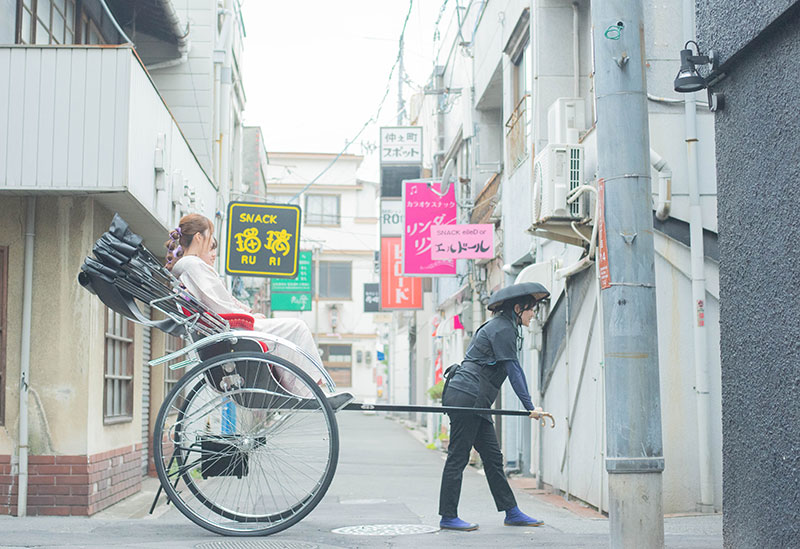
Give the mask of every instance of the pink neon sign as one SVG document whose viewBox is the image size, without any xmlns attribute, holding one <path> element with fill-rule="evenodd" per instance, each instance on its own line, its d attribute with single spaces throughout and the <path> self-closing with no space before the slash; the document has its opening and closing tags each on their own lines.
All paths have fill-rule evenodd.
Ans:
<svg viewBox="0 0 800 549">
<path fill-rule="evenodd" d="M 403 241 L 404 274 L 414 276 L 456 275 L 456 264 L 454 259 L 434 259 L 431 255 L 431 228 L 435 226 L 448 225 L 455 225 L 457 216 L 457 205 L 455 199 L 455 187 L 451 186 L 445 196 L 439 196 L 434 190 L 438 191 L 440 183 L 414 180 L 403 182 L 403 199 L 405 214 Z"/>
</svg>

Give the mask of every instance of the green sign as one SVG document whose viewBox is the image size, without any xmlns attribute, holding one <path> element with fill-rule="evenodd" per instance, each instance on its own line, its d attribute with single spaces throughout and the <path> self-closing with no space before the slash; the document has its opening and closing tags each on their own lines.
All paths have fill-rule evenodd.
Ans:
<svg viewBox="0 0 800 549">
<path fill-rule="evenodd" d="M 295 205 L 277 204 L 243 203 L 229 203 L 226 255 L 226 273 L 236 275 L 290 278 L 297 278 L 299 271 L 300 207 Z"/>
<path fill-rule="evenodd" d="M 271 309 L 274 311 L 311 311 L 312 298 L 310 293 L 271 293 Z"/>
<path fill-rule="evenodd" d="M 270 281 L 272 292 L 295 292 L 312 293 L 312 283 L 311 279 L 312 273 L 312 251 L 301 251 L 299 258 L 299 275 L 294 279 L 274 279 Z"/>
</svg>

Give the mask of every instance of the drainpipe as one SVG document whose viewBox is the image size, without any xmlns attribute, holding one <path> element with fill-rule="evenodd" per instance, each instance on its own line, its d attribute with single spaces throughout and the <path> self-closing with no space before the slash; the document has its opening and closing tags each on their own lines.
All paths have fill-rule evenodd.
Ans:
<svg viewBox="0 0 800 549">
<path fill-rule="evenodd" d="M 573 70 L 574 74 L 573 93 L 573 97 L 578 98 L 580 97 L 580 68 L 579 70 L 580 54 L 579 49 L 580 45 L 579 26 L 579 7 L 577 2 L 572 2 L 573 21 Z"/>
<path fill-rule="evenodd" d="M 668 164 L 652 147 L 650 150 L 650 161 L 653 168 L 659 173 L 658 200 L 656 211 L 656 218 L 662 221 L 666 220 L 669 216 L 671 205 L 671 183 L 672 171 Z"/>
<path fill-rule="evenodd" d="M 28 404 L 30 357 L 32 299 L 35 223 L 35 215 L 36 197 L 27 197 L 27 206 L 24 255 L 23 301 L 22 310 L 20 373 L 19 426 L 19 445 L 18 449 L 19 465 L 18 481 L 17 516 L 25 517 L 27 513 L 28 475 Z"/>
<path fill-rule="evenodd" d="M 693 323 L 694 339 L 695 385 L 697 412 L 698 440 L 698 452 L 700 479 L 700 500 L 698 507 L 700 512 L 714 512 L 714 493 L 710 444 L 710 428 L 711 416 L 710 387 L 708 363 L 706 359 L 707 343 L 704 313 L 706 296 L 705 284 L 702 212 L 700 202 L 698 180 L 696 101 L 695 93 L 686 94 L 685 105 L 685 128 L 687 151 L 687 165 L 690 211 L 690 239 L 692 290 L 693 306 L 695 317 Z M 685 40 L 694 40 L 694 0 L 683 0 L 683 32 Z"/>
<path fill-rule="evenodd" d="M 191 41 L 189 37 L 190 31 L 190 23 L 187 23 L 184 35 L 180 39 L 178 47 L 179 57 L 174 59 L 156 63 L 150 65 L 146 65 L 145 68 L 150 71 L 167 68 L 180 65 L 187 62 L 189 54 L 191 51 Z"/>
<path fill-rule="evenodd" d="M 228 78 L 230 84 L 230 65 L 227 61 L 229 38 L 232 32 L 233 16 L 233 11 L 229 9 L 219 9 L 216 14 L 224 16 L 224 21 L 213 54 L 215 79 L 214 86 L 214 100 L 216 107 L 214 111 L 214 127 L 212 135 L 212 148 L 214 171 L 214 181 L 222 192 L 223 168 L 223 145 L 226 141 L 223 135 L 223 128 L 227 127 L 226 113 L 222 112 L 225 105 L 225 87 L 230 95 L 230 86 L 223 86 L 224 73 L 228 74 Z"/>
</svg>

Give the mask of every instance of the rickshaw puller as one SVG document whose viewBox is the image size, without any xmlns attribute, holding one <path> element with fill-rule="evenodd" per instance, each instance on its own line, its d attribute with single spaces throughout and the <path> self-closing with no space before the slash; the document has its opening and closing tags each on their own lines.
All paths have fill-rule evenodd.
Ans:
<svg viewBox="0 0 800 549">
<path fill-rule="evenodd" d="M 541 418 L 542 408 L 533 406 L 525 376 L 518 359 L 522 338 L 522 327 L 530 324 L 536 304 L 550 296 L 549 292 L 539 283 L 520 283 L 498 290 L 491 297 L 487 307 L 495 315 L 477 330 L 462 362 L 449 377 L 442 398 L 442 405 L 475 408 L 491 408 L 507 376 L 516 394 L 533 420 Z M 478 524 L 461 521 L 457 511 L 464 469 L 467 465 L 472 446 L 478 451 L 483 462 L 485 474 L 498 511 L 506 512 L 504 524 L 508 526 L 541 526 L 543 522 L 527 515 L 520 510 L 503 471 L 503 459 L 492 421 L 488 415 L 465 412 L 450 413 L 451 423 L 450 441 L 447 458 L 442 475 L 439 512 L 441 516 L 440 528 L 465 531 L 477 530 Z"/>
</svg>

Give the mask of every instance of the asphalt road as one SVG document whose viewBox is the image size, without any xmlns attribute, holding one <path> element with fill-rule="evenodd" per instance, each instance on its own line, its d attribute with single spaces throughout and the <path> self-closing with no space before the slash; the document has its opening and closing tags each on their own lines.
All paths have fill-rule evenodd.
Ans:
<svg viewBox="0 0 800 549">
<path fill-rule="evenodd" d="M 382 415 L 365 415 L 360 412 L 343 412 L 338 415 L 341 440 L 341 453 L 335 478 L 325 498 L 304 520 L 284 532 L 266 538 L 223 538 L 197 527 L 172 507 L 161 504 L 153 516 L 146 513 L 158 482 L 149 478 L 142 492 L 90 518 L 74 517 L 0 517 L 0 547 L 117 547 L 122 548 L 273 549 L 405 547 L 423 548 L 556 547 L 604 547 L 608 545 L 608 521 L 593 512 L 581 512 L 579 505 L 563 505 L 561 498 L 549 497 L 520 488 L 524 483 L 514 483 L 519 505 L 526 513 L 546 521 L 540 528 L 504 527 L 503 514 L 496 511 L 486 482 L 480 471 L 469 466 L 465 472 L 460 511 L 463 519 L 480 523 L 480 529 L 473 532 L 438 531 L 437 500 L 444 453 L 426 448 L 401 424 Z M 678 548 L 722 548 L 721 515 L 669 518 L 665 520 L 666 546 Z M 355 526 L 360 535 L 337 533 L 333 530 Z M 424 530 L 432 530 L 428 533 L 403 533 Z"/>
</svg>

